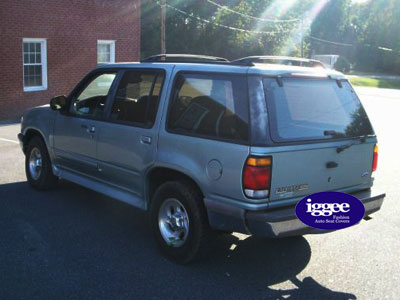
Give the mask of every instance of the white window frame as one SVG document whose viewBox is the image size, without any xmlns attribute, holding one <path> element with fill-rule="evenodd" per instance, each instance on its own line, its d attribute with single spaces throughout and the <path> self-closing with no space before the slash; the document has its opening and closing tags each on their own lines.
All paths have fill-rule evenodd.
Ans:
<svg viewBox="0 0 400 300">
<path fill-rule="evenodd" d="M 33 42 L 37 43 L 40 42 L 41 48 L 41 54 L 42 76 L 42 85 L 40 86 L 35 86 L 25 87 L 22 89 L 26 92 L 47 90 L 48 86 L 47 75 L 47 39 L 41 38 L 23 38 L 22 49 L 22 53 L 23 85 L 24 85 L 24 66 L 30 64 L 25 64 L 24 61 L 24 43 L 27 42 Z"/>
<path fill-rule="evenodd" d="M 98 64 L 107 63 L 115 63 L 115 40 L 98 40 L 97 43 L 97 62 L 98 60 L 98 47 L 101 43 L 102 44 L 110 45 L 110 61 L 108 62 L 98 62 Z"/>
</svg>

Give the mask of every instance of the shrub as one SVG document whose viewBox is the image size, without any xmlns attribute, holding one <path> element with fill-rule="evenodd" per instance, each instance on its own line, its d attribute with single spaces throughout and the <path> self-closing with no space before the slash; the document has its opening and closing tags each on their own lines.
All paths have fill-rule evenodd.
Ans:
<svg viewBox="0 0 400 300">
<path fill-rule="evenodd" d="M 347 59 L 340 55 L 334 66 L 334 69 L 341 72 L 349 72 L 351 68 L 351 66 Z"/>
</svg>

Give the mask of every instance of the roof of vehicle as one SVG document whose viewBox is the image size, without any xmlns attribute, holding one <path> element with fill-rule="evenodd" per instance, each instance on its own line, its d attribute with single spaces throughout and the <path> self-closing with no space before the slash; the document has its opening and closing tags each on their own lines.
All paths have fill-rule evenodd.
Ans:
<svg viewBox="0 0 400 300">
<path fill-rule="evenodd" d="M 287 61 L 300 62 L 311 63 L 309 62 L 317 63 L 321 63 L 321 62 L 315 59 L 311 59 L 298 57 L 280 56 L 248 56 L 250 57 L 246 57 L 235 60 L 233 61 L 235 62 L 249 60 L 247 61 L 252 61 L 254 62 L 258 60 L 281 61 Z"/>
<path fill-rule="evenodd" d="M 248 69 L 248 74 L 255 74 L 271 76 L 294 77 L 329 77 L 333 79 L 346 79 L 345 75 L 341 73 L 334 70 L 322 68 L 309 67 L 297 66 L 284 65 L 274 64 L 255 64 L 255 66 Z"/>
<path fill-rule="evenodd" d="M 346 77 L 341 73 L 330 69 L 295 66 L 276 64 L 254 63 L 250 66 L 245 64 L 235 64 L 228 62 L 221 61 L 215 62 L 210 62 L 205 62 L 126 62 L 106 64 L 99 64 L 97 68 L 107 69 L 118 68 L 144 68 L 149 69 L 160 68 L 171 71 L 174 69 L 177 71 L 191 71 L 216 73 L 220 72 L 223 73 L 246 74 L 270 76 L 293 77 L 329 77 L 333 79 L 345 79 Z"/>
</svg>

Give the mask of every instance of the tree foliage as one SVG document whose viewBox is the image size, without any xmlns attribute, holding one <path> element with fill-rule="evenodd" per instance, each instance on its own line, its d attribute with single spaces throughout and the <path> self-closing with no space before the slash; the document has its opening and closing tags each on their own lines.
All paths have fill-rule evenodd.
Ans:
<svg viewBox="0 0 400 300">
<path fill-rule="evenodd" d="M 400 73 L 400 0 L 372 0 L 362 3 L 350 0 L 284 0 L 212 0 L 239 13 L 238 14 L 211 4 L 206 0 L 167 0 L 167 4 L 187 13 L 187 15 L 168 7 L 166 23 L 166 43 L 167 53 L 185 53 L 214 55 L 232 59 L 252 55 L 287 55 L 300 56 L 302 36 L 304 40 L 304 51 L 306 57 L 315 54 L 338 54 L 344 56 L 354 68 L 364 71 Z M 143 57 L 160 53 L 160 8 L 158 0 L 144 0 L 142 4 L 142 37 L 141 44 Z M 279 23 L 262 21 L 244 15 L 267 19 L 301 19 L 304 21 Z M 218 24 L 245 30 L 239 31 L 218 26 Z M 323 40 L 327 40 L 335 43 L 325 42 L 310 38 L 310 36 Z"/>
</svg>

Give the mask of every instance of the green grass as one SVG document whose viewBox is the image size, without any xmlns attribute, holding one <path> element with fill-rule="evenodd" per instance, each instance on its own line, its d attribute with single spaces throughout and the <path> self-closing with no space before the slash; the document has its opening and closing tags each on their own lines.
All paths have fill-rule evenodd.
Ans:
<svg viewBox="0 0 400 300">
<path fill-rule="evenodd" d="M 365 77 L 353 76 L 349 76 L 349 79 L 351 83 L 355 86 L 370 87 L 383 88 L 396 89 L 400 89 L 400 79 L 377 79 Z"/>
</svg>

